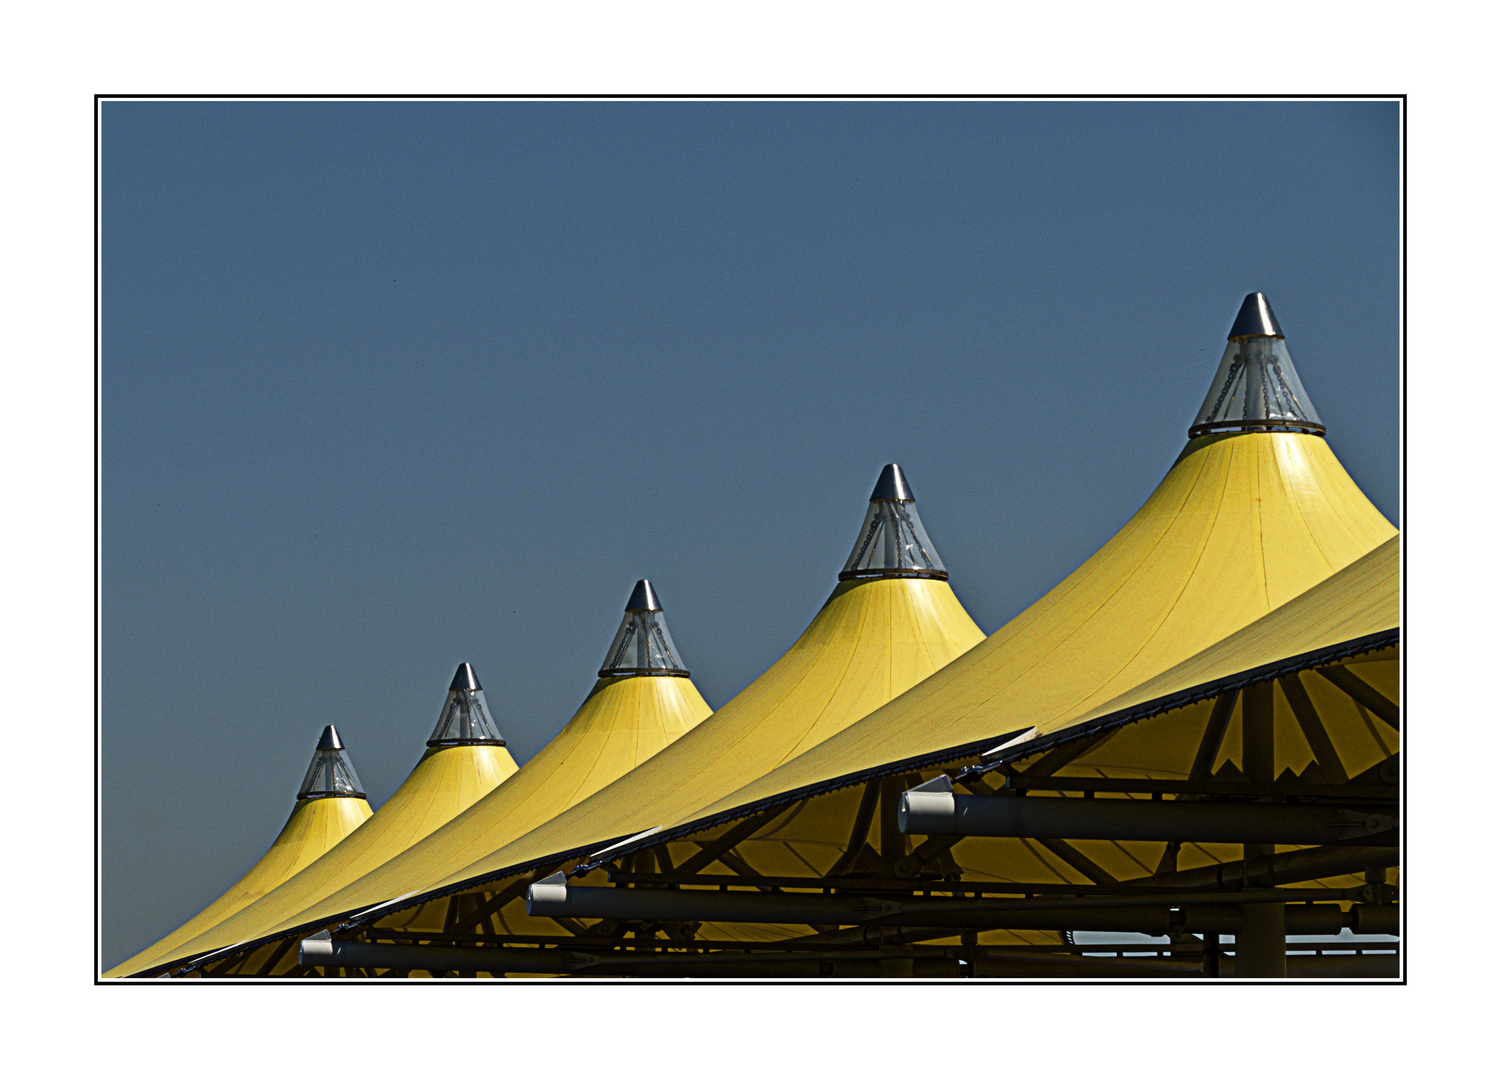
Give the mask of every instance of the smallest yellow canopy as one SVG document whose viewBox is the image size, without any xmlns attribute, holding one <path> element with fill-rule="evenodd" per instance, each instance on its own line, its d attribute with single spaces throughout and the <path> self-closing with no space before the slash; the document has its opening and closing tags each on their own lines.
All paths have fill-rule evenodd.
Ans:
<svg viewBox="0 0 1501 1080">
<path fill-rule="evenodd" d="M 105 973 L 106 978 L 120 977 L 148 968 L 186 943 L 259 899 L 321 857 L 371 817 L 372 811 L 363 794 L 348 794 L 325 797 L 300 796 L 281 832 L 261 859 L 238 881 L 199 914 L 166 937 Z M 303 787 L 308 791 L 313 772 L 330 756 L 324 747 L 331 727 L 324 734 Z M 338 746 L 338 756 L 347 764 L 342 745 Z"/>
</svg>

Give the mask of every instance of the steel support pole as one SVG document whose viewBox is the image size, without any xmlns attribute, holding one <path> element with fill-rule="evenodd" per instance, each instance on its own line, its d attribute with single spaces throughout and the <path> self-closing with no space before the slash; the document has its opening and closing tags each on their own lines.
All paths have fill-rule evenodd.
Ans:
<svg viewBox="0 0 1501 1080">
<path fill-rule="evenodd" d="M 1244 923 L 1236 936 L 1236 975 L 1242 978 L 1285 978 L 1287 974 L 1286 943 L 1286 906 L 1281 904 L 1242 905 Z M 1242 696 L 1243 767 L 1247 779 L 1253 783 L 1270 784 L 1275 780 L 1275 683 L 1267 681 L 1244 688 Z M 1243 848 L 1245 861 L 1275 855 L 1275 845 L 1271 843 L 1246 843 Z"/>
</svg>

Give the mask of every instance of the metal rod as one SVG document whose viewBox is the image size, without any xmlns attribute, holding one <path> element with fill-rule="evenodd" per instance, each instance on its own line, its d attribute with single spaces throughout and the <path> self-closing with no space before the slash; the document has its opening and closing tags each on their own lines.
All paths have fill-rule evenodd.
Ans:
<svg viewBox="0 0 1501 1080">
<path fill-rule="evenodd" d="M 1298 805 L 1122 799 L 1084 799 L 962 795 L 951 792 L 913 790 L 905 793 L 900 815 L 903 830 L 917 834 L 1051 839 L 1220 843 L 1318 844 L 1366 837 L 1396 828 L 1396 818 L 1386 814 Z"/>
<path fill-rule="evenodd" d="M 1345 667 L 1337 666 L 1314 668 L 1317 673 L 1393 728 L 1400 731 L 1400 710 L 1398 706 Z"/>
</svg>

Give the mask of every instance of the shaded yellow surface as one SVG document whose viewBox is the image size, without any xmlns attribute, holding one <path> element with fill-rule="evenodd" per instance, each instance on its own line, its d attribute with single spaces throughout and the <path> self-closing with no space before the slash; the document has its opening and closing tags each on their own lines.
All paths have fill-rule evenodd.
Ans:
<svg viewBox="0 0 1501 1080">
<path fill-rule="evenodd" d="M 652 760 L 499 853 L 483 853 L 473 864 L 454 875 L 462 864 L 434 862 L 413 878 L 412 888 L 425 888 L 450 874 L 455 881 L 508 863 L 507 852 L 516 848 L 541 855 L 627 835 L 694 816 L 708 804 L 836 734 L 978 644 L 984 637 L 945 581 L 913 578 L 884 578 L 840 583 L 803 635 L 769 670 L 692 732 Z"/>
<path fill-rule="evenodd" d="M 392 860 L 318 904 L 285 920 L 288 927 L 310 922 L 322 912 L 336 914 L 380 902 L 411 890 L 432 865 L 461 865 L 545 823 L 659 752 L 708 717 L 711 710 L 690 679 L 681 677 L 629 676 L 599 680 L 566 727 L 517 773 L 462 814 Z"/>
<path fill-rule="evenodd" d="M 363 826 L 348 839 L 267 894 L 160 959 L 158 963 L 225 947 L 256 936 L 256 930 L 275 924 L 364 875 L 452 819 L 518 770 L 507 749 L 491 744 L 429 748 L 400 787 Z"/>
<path fill-rule="evenodd" d="M 252 903 L 281 884 L 333 848 L 371 816 L 370 806 L 364 798 L 336 797 L 298 801 L 276 840 L 255 866 L 213 903 L 171 934 L 105 973 L 105 977 L 120 977 L 151 966 L 180 946 Z"/>
</svg>

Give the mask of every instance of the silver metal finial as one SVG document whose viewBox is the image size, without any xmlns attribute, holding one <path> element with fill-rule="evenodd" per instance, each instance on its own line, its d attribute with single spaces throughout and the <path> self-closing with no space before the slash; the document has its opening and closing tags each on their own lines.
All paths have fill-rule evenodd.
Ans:
<svg viewBox="0 0 1501 1080">
<path fill-rule="evenodd" d="M 324 728 L 317 744 L 316 750 L 343 750 L 344 746 L 334 726 L 330 724 Z"/>
<path fill-rule="evenodd" d="M 641 579 L 636 584 L 625 606 L 625 611 L 663 611 L 662 607 L 649 580 Z"/>
<path fill-rule="evenodd" d="M 1227 337 L 1231 340 L 1239 338 L 1266 336 L 1281 338 L 1285 337 L 1265 295 L 1259 291 L 1246 296 Z"/>
<path fill-rule="evenodd" d="M 871 496 L 871 501 L 916 501 L 907 483 L 899 465 L 891 463 L 884 466 Z"/>
<path fill-rule="evenodd" d="M 481 686 L 470 663 L 466 662 L 459 665 L 449 690 L 481 690 Z"/>
</svg>

